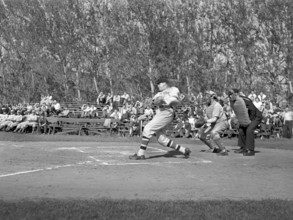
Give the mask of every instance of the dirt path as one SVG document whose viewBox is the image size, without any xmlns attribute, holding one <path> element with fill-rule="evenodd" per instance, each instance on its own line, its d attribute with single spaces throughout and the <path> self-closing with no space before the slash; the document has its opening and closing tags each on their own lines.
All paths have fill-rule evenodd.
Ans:
<svg viewBox="0 0 293 220">
<path fill-rule="evenodd" d="M 66 142 L 0 142 L 0 199 L 9 200 L 44 198 L 69 198 L 96 199 L 105 197 L 109 198 L 130 199 L 184 200 L 223 199 L 232 199 L 236 200 L 247 199 L 262 199 L 266 198 L 293 199 L 293 151 L 260 148 L 255 157 L 246 157 L 232 153 L 227 157 L 220 157 L 212 153 L 201 152 L 205 147 L 199 143 L 194 145 L 188 145 L 192 151 L 190 159 L 184 159 L 182 155 L 166 154 L 168 149 L 161 147 L 157 144 L 151 144 L 148 150 L 149 159 L 142 161 L 128 161 L 128 156 L 137 150 L 138 143 L 126 143 Z M 232 151 L 234 147 L 228 147 Z"/>
</svg>

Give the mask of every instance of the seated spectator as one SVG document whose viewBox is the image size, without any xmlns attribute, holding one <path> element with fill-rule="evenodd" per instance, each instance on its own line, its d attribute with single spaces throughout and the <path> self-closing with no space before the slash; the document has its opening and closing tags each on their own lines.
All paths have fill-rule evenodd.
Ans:
<svg viewBox="0 0 293 220">
<path fill-rule="evenodd" d="M 149 104 L 144 111 L 144 113 L 143 114 L 148 117 L 152 118 L 154 115 L 154 111 L 153 110 L 150 106 Z"/>
<path fill-rule="evenodd" d="M 137 100 L 134 105 L 133 107 L 136 109 L 136 114 L 142 115 L 143 114 L 144 114 L 145 107 L 143 107 L 148 105 L 144 105 L 144 103 Z"/>
<path fill-rule="evenodd" d="M 109 109 L 109 105 L 105 105 L 102 110 L 102 118 L 109 118 L 110 116 L 111 111 Z"/>
<path fill-rule="evenodd" d="M 21 110 L 17 110 L 17 112 L 13 120 L 12 119 L 12 124 L 11 122 L 8 126 L 7 124 L 6 131 L 9 131 L 15 129 L 19 123 L 21 123 L 23 119 L 23 115 L 21 115 Z"/>
<path fill-rule="evenodd" d="M 56 115 L 57 115 L 61 113 L 61 107 L 60 103 L 55 100 L 54 100 L 52 104 L 52 112 Z"/>
<path fill-rule="evenodd" d="M 61 107 L 61 111 L 59 115 L 57 116 L 62 117 L 67 117 L 70 112 L 70 110 L 66 107 Z"/>
<path fill-rule="evenodd" d="M 24 113 L 23 119 L 16 127 L 13 132 L 24 133 L 25 130 L 28 126 L 29 120 L 28 120 L 30 112 L 28 111 Z"/>
<path fill-rule="evenodd" d="M 0 126 L 0 130 L 5 129 L 9 124 L 13 123 L 15 116 L 15 110 L 11 110 L 10 114 L 8 115 L 7 116 L 4 120 L 1 121 Z"/>
<path fill-rule="evenodd" d="M 91 105 L 89 109 L 89 116 L 92 117 L 96 117 L 98 113 L 97 112 L 97 108 L 93 105 Z"/>
<path fill-rule="evenodd" d="M 0 114 L 0 123 L 4 122 L 4 120 L 5 122 L 8 116 L 8 111 L 7 113 L 6 109 L 3 109 L 2 114 Z"/>
<path fill-rule="evenodd" d="M 129 110 L 126 105 L 125 103 L 121 108 L 120 111 L 122 115 L 122 119 L 120 120 L 125 121 L 130 121 L 130 117 L 131 115 Z"/>
<path fill-rule="evenodd" d="M 39 124 L 39 116 L 37 115 L 35 110 L 32 110 L 31 114 L 29 114 L 27 118 L 27 123 L 25 128 L 24 126 L 24 130 L 29 127 L 32 127 L 32 133 L 36 132 L 36 128 Z"/>
<path fill-rule="evenodd" d="M 131 117 L 133 115 L 137 115 L 137 109 L 132 105 L 134 104 L 129 104 L 128 107 L 128 112 L 129 110 Z"/>
<path fill-rule="evenodd" d="M 116 119 L 121 120 L 122 116 L 121 111 L 120 113 L 118 109 L 114 109 L 113 113 L 110 115 L 110 118 L 112 118 Z"/>
<path fill-rule="evenodd" d="M 83 104 L 81 108 L 81 117 L 88 117 L 90 113 L 90 109 L 91 111 L 89 103 L 87 104 Z"/>
<path fill-rule="evenodd" d="M 40 109 L 41 107 L 41 115 L 42 113 L 45 117 L 49 116 L 49 108 L 45 102 L 42 103 Z"/>
</svg>

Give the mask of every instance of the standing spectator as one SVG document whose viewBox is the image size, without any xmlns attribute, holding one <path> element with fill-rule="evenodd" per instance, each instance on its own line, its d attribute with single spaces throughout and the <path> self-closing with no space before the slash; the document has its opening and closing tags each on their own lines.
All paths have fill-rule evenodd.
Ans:
<svg viewBox="0 0 293 220">
<path fill-rule="evenodd" d="M 115 95 L 113 97 L 113 107 L 114 109 L 118 109 L 120 105 L 120 100 L 121 98 L 119 94 Z"/>
<path fill-rule="evenodd" d="M 125 91 L 121 96 L 121 100 L 120 101 L 121 105 L 128 103 L 129 103 L 130 99 L 129 93 L 128 95 Z"/>
<path fill-rule="evenodd" d="M 250 94 L 249 93 L 248 98 L 252 100 L 253 102 L 257 96 L 254 90 L 252 90 Z"/>
<path fill-rule="evenodd" d="M 97 104 L 100 105 L 104 105 L 106 102 L 106 95 L 101 91 L 98 96 L 97 99 Z"/>
<path fill-rule="evenodd" d="M 265 101 L 266 97 L 266 96 L 263 92 L 260 92 L 259 96 L 258 94 L 258 97 L 261 102 Z"/>
<path fill-rule="evenodd" d="M 105 104 L 108 105 L 113 102 L 113 95 L 110 93 L 108 93 L 106 97 L 106 101 Z"/>
<path fill-rule="evenodd" d="M 290 138 L 288 139 L 292 138 L 293 117 L 293 113 L 292 109 L 289 109 L 289 107 L 286 107 L 284 112 L 283 113 L 283 137 L 286 138 Z"/>
<path fill-rule="evenodd" d="M 198 132 L 198 136 L 200 140 L 204 143 L 210 148 L 211 152 L 216 153 L 220 156 L 224 156 L 228 155 L 228 153 L 226 149 L 221 140 L 220 133 L 228 129 L 229 125 L 225 114 L 223 108 L 218 101 L 218 98 L 215 92 L 211 91 L 207 91 L 207 106 L 205 120 L 206 124 L 201 127 Z M 212 140 L 217 146 L 217 148 L 214 147 L 211 141 Z M 210 129 L 207 127 L 210 126 Z"/>
<path fill-rule="evenodd" d="M 262 112 L 264 108 L 263 103 L 260 101 L 259 97 L 256 97 L 254 101 L 253 102 L 253 103 L 258 110 Z"/>
<path fill-rule="evenodd" d="M 254 132 L 257 127 L 262 121 L 262 113 L 260 112 L 249 98 L 243 96 L 239 96 L 239 89 L 233 89 L 229 91 L 230 101 L 230 105 L 234 112 L 237 118 L 239 123 L 239 127 L 238 146 L 240 146 L 240 149 L 236 150 L 235 153 L 241 153 L 245 156 L 255 156 L 255 136 Z"/>
</svg>

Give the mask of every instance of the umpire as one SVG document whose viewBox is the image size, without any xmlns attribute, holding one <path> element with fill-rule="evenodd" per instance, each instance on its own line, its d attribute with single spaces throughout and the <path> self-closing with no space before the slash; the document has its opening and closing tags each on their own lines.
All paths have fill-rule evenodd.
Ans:
<svg viewBox="0 0 293 220">
<path fill-rule="evenodd" d="M 229 91 L 228 94 L 230 98 L 230 104 L 240 124 L 239 128 L 238 145 L 241 149 L 235 150 L 235 153 L 241 153 L 245 156 L 255 156 L 255 136 L 254 132 L 257 127 L 262 121 L 262 114 L 256 107 L 253 103 L 252 100 L 244 96 L 239 95 L 239 90 L 235 88 Z"/>
</svg>

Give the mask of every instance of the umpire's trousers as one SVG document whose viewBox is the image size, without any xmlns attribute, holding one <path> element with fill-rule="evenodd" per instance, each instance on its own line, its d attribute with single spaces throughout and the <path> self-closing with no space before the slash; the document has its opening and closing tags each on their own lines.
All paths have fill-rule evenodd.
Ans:
<svg viewBox="0 0 293 220">
<path fill-rule="evenodd" d="M 292 131 L 293 121 L 291 120 L 286 120 L 283 126 L 283 137 L 286 138 L 290 138 L 288 139 L 292 138 Z"/>
<path fill-rule="evenodd" d="M 239 128 L 238 145 L 239 147 L 249 150 L 254 151 L 255 147 L 255 136 L 254 132 L 257 127 L 261 122 L 261 119 L 255 118 L 257 119 L 252 120 L 250 124 L 247 126 L 241 126 L 241 124 Z"/>
</svg>

